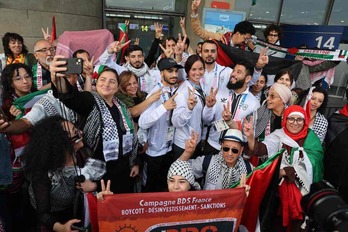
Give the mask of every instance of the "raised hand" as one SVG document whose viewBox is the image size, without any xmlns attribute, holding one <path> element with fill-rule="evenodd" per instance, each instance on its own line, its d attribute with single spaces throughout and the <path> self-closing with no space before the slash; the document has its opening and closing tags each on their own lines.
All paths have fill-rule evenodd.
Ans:
<svg viewBox="0 0 348 232">
<path fill-rule="evenodd" d="M 88 75 L 92 75 L 93 73 L 93 68 L 94 56 L 89 60 L 84 61 L 83 66 L 83 72 L 86 76 Z"/>
<path fill-rule="evenodd" d="M 138 45 L 138 47 L 140 43 L 140 39 L 138 38 L 136 38 L 134 42 L 134 45 Z"/>
<path fill-rule="evenodd" d="M 66 75 L 61 73 L 59 73 L 67 70 L 66 66 L 66 61 L 60 60 L 57 59 L 64 58 L 65 58 L 64 56 L 60 55 L 55 55 L 51 63 L 50 64 L 49 68 L 51 75 L 51 79 L 54 84 L 57 80 L 56 77 L 62 77 Z"/>
<path fill-rule="evenodd" d="M 123 47 L 127 45 L 132 41 L 130 40 L 128 40 L 128 41 L 122 44 L 122 42 L 118 41 L 116 41 L 109 45 L 108 49 L 108 53 L 111 54 L 115 54 L 122 50 Z M 125 36 L 124 34 L 121 40 L 122 41 L 124 40 Z"/>
<path fill-rule="evenodd" d="M 160 99 L 161 95 L 166 93 L 162 93 L 163 87 L 162 87 L 159 89 L 147 98 L 151 101 L 149 102 L 155 102 Z"/>
<path fill-rule="evenodd" d="M 240 185 L 239 183 L 238 187 L 244 187 L 245 189 L 246 194 L 247 196 L 249 195 L 250 187 L 250 186 L 246 184 L 246 174 L 244 174 L 246 173 L 242 174 L 240 181 Z"/>
<path fill-rule="evenodd" d="M 102 191 L 97 194 L 97 198 L 99 201 L 103 201 L 104 199 L 104 195 L 111 195 L 114 193 L 110 191 L 111 181 L 109 180 L 108 179 L 107 184 L 105 188 L 105 183 L 103 179 L 101 179 L 101 187 Z"/>
<path fill-rule="evenodd" d="M 197 132 L 195 135 L 195 133 L 192 129 L 190 138 L 186 140 L 185 145 L 185 152 L 191 154 L 193 154 L 195 150 L 195 148 L 198 142 L 199 135 Z"/>
<path fill-rule="evenodd" d="M 183 27 L 181 28 L 185 27 L 185 17 L 180 17 L 180 27 Z"/>
<path fill-rule="evenodd" d="M 168 58 L 174 58 L 174 53 L 173 49 L 169 48 L 164 48 L 162 44 L 159 44 L 160 47 L 167 59 Z"/>
<path fill-rule="evenodd" d="M 216 96 L 218 91 L 218 87 L 215 91 L 213 87 L 211 87 L 209 96 L 206 97 L 206 106 L 210 108 L 214 106 L 216 102 Z"/>
<path fill-rule="evenodd" d="M 163 25 L 156 22 L 154 23 L 155 29 L 155 37 L 156 39 L 160 39 L 161 40 L 163 36 L 162 29 L 163 31 Z"/>
<path fill-rule="evenodd" d="M 230 101 L 227 101 L 227 104 L 224 104 L 223 107 L 222 118 L 226 121 L 230 121 L 232 117 L 232 112 L 231 114 L 230 108 L 229 106 L 231 105 Z"/>
<path fill-rule="evenodd" d="M 197 97 L 195 95 L 195 89 L 191 90 L 188 86 L 188 98 L 187 105 L 189 110 L 193 110 L 193 108 L 194 108 L 198 101 L 197 102 Z"/>
<path fill-rule="evenodd" d="M 45 32 L 44 28 L 41 28 L 43 35 L 43 36 L 45 40 L 50 41 L 51 40 L 51 36 L 49 32 L 49 28 L 47 27 Z"/>
<path fill-rule="evenodd" d="M 201 0 L 193 0 L 192 3 L 191 7 L 192 13 L 191 11 L 192 15 L 196 15 L 198 12 L 199 7 L 201 2 Z"/>
<path fill-rule="evenodd" d="M 247 116 L 244 120 L 243 125 L 243 132 L 245 136 L 249 139 L 253 139 L 254 137 L 253 119 L 253 116 L 250 116 L 248 120 Z"/>
<path fill-rule="evenodd" d="M 176 93 L 171 97 L 164 103 L 163 104 L 166 110 L 168 111 L 172 110 L 176 108 L 176 103 L 174 99 L 178 94 L 179 93 Z"/>
<path fill-rule="evenodd" d="M 257 69 L 261 69 L 262 68 L 267 64 L 268 64 L 269 60 L 269 58 L 267 54 L 268 48 L 269 47 L 265 47 L 267 48 L 261 49 L 257 62 L 255 66 Z"/>
<path fill-rule="evenodd" d="M 184 48 L 187 37 L 185 34 L 183 41 L 179 32 L 178 34 L 178 40 L 175 47 L 175 54 L 178 55 L 182 55 L 183 51 L 184 53 Z"/>
</svg>

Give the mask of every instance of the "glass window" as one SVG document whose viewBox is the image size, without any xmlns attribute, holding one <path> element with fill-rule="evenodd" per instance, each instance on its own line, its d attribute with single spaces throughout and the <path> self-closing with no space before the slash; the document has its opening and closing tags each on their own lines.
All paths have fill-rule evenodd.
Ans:
<svg viewBox="0 0 348 232">
<path fill-rule="evenodd" d="M 145 53 L 147 55 L 155 36 L 155 32 L 154 23 L 157 22 L 163 25 L 163 31 L 164 37 L 169 36 L 172 29 L 173 25 L 167 23 L 173 21 L 167 16 L 158 16 L 160 17 L 155 16 L 139 14 L 135 14 L 131 15 L 114 13 L 112 14 L 106 14 L 106 28 L 112 32 L 116 40 L 120 39 L 119 38 L 120 31 L 118 27 L 125 22 L 126 19 L 130 21 L 128 33 L 128 37 L 134 42 L 136 38 L 140 38 L 140 45 Z"/>
<path fill-rule="evenodd" d="M 348 7 L 347 0 L 335 0 L 331 15 L 330 14 L 329 25 L 343 25 L 348 26 L 348 13 L 347 15 Z"/>
<path fill-rule="evenodd" d="M 156 10 L 167 11 L 175 11 L 175 0 L 160 0 L 162 1 L 154 0 L 129 0 L 125 1 L 115 0 L 105 0 L 106 6 L 107 7 L 129 8 Z"/>
<path fill-rule="evenodd" d="M 258 21 L 260 20 L 265 21 L 270 21 L 272 22 L 277 21 L 278 13 L 279 15 L 280 1 L 278 0 L 257 0 L 256 5 L 255 5 L 251 7 L 251 1 L 239 0 L 240 1 L 236 1 L 235 8 L 234 10 L 247 12 L 246 13 L 246 14 L 247 19 L 249 15 L 249 20 Z"/>
<path fill-rule="evenodd" d="M 289 1 L 284 1 L 280 21 L 282 23 L 296 24 L 315 25 L 323 25 L 325 22 L 326 10 L 327 12 L 329 1 L 327 0 L 293 0 Z"/>
</svg>

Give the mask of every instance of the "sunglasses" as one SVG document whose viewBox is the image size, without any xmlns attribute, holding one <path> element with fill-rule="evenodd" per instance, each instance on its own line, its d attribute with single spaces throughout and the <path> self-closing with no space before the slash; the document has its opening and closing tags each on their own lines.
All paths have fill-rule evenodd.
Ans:
<svg viewBox="0 0 348 232">
<path fill-rule="evenodd" d="M 236 154 L 240 151 L 236 148 L 222 147 L 222 150 L 225 152 L 229 152 L 231 149 L 232 153 Z"/>
</svg>

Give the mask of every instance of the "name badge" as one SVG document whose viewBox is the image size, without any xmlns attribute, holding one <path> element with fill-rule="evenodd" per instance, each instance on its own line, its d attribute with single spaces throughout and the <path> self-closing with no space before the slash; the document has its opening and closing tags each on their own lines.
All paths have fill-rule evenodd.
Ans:
<svg viewBox="0 0 348 232">
<path fill-rule="evenodd" d="M 174 135 L 174 128 L 175 130 L 174 126 L 169 126 L 171 127 L 168 127 L 166 135 L 166 141 L 167 143 L 171 143 L 173 141 Z"/>
<path fill-rule="evenodd" d="M 221 119 L 219 120 L 217 120 L 213 122 L 213 124 L 218 132 L 225 131 L 223 130 L 229 129 L 229 127 L 225 121 L 226 120 Z"/>
</svg>

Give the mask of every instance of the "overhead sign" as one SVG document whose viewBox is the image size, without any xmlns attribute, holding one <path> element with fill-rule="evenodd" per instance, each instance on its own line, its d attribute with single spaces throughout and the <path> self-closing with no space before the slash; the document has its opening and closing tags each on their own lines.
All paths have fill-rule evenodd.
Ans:
<svg viewBox="0 0 348 232">
<path fill-rule="evenodd" d="M 282 25 L 283 33 L 281 41 L 281 46 L 290 48 L 291 47 L 298 47 L 305 44 L 307 48 L 317 48 L 321 49 L 330 50 L 338 49 L 343 34 L 344 28 L 343 26 L 327 26 L 305 25 Z"/>
</svg>

